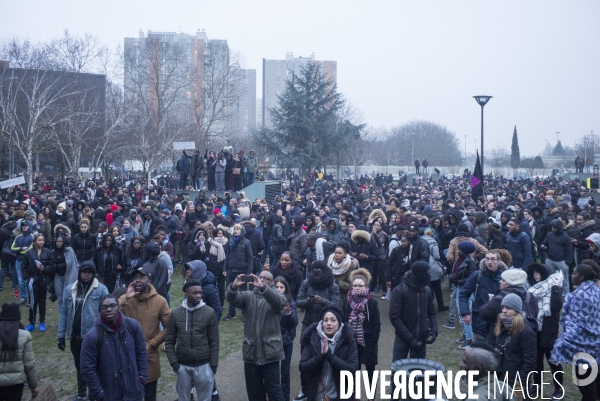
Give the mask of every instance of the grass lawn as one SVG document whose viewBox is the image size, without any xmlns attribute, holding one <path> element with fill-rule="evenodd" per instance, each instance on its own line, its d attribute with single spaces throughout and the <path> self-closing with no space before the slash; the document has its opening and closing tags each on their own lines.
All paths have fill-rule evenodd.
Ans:
<svg viewBox="0 0 600 401">
<path fill-rule="evenodd" d="M 64 352 L 58 349 L 56 334 L 58 322 L 58 305 L 47 300 L 46 332 L 42 333 L 38 331 L 32 332 L 34 351 L 38 376 L 42 379 L 48 378 L 52 381 L 60 400 L 69 400 L 73 398 L 77 389 L 74 364 L 68 342 Z M 229 322 L 224 322 L 220 326 L 220 359 L 224 359 L 233 352 L 241 349 L 242 341 L 243 326 L 240 318 Z M 173 394 L 175 390 L 176 375 L 170 367 L 165 353 L 161 351 L 161 361 L 162 373 L 158 386 L 159 400 L 169 399 L 165 394 Z M 180 273 L 179 267 L 172 277 L 171 302 L 172 307 L 180 306 L 184 298 L 181 290 L 183 283 L 183 279 Z M 0 292 L 0 303 L 11 302 L 19 302 L 14 296 L 14 290 L 11 290 L 11 282 L 5 282 L 4 291 Z M 28 323 L 29 309 L 25 306 L 21 306 L 22 322 L 25 327 Z M 29 399 L 30 393 L 26 393 L 23 399 Z"/>
<path fill-rule="evenodd" d="M 46 322 L 47 329 L 46 333 L 33 332 L 33 344 L 39 378 L 51 378 L 60 400 L 70 400 L 76 392 L 76 385 L 74 364 L 68 348 L 63 352 L 57 348 L 56 332 L 58 320 L 57 304 L 47 301 L 48 306 Z M 459 350 L 456 341 L 461 335 L 459 323 L 454 331 L 441 327 L 447 320 L 448 312 L 444 312 L 438 315 L 439 326 L 439 336 L 433 345 L 428 346 L 427 351 L 428 358 L 438 361 L 445 366 L 446 370 L 458 371 L 459 365 L 463 351 Z M 240 318 L 227 322 L 220 322 L 220 360 L 241 349 L 243 334 L 243 325 Z M 158 387 L 159 395 L 158 399 L 172 401 L 175 387 L 175 381 L 176 377 L 169 365 L 165 353 L 161 352 L 162 375 Z M 180 306 L 184 295 L 180 290 L 183 280 L 179 271 L 180 265 L 172 277 L 171 303 L 173 307 Z M 566 392 L 565 400 L 571 401 L 580 400 L 580 393 L 571 381 L 571 368 L 566 366 L 564 385 Z M 4 291 L 0 292 L 0 302 L 15 302 L 10 282 L 5 282 Z M 384 345 L 380 341 L 380 362 L 379 369 L 389 369 L 389 365 L 381 363 L 385 356 L 391 354 L 391 348 L 388 344 Z M 386 301 L 379 301 L 382 309 L 382 320 L 386 320 L 389 327 L 389 321 Z M 22 305 L 21 310 L 23 323 L 27 324 L 28 314 L 28 309 Z M 544 398 L 549 399 L 553 390 L 553 384 L 545 387 Z M 448 305 L 450 293 L 447 289 L 447 279 L 444 283 L 444 295 L 447 299 Z M 297 370 L 292 370 L 292 375 L 298 374 Z M 239 399 L 245 399 L 245 393 Z M 30 396 L 26 393 L 25 399 Z M 383 328 L 387 330 L 392 327 Z"/>
</svg>

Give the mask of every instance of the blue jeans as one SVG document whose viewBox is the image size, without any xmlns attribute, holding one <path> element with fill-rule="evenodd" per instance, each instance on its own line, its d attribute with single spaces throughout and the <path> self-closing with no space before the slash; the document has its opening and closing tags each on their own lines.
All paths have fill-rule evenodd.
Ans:
<svg viewBox="0 0 600 401">
<path fill-rule="evenodd" d="M 249 172 L 247 173 L 246 174 L 246 181 L 245 185 L 247 186 L 253 184 L 254 180 L 255 173 L 253 172 Z"/>
<path fill-rule="evenodd" d="M 4 282 L 6 275 L 10 275 L 10 273 L 9 268 L 10 268 L 9 264 L 4 262 L 0 262 L 1 266 L 0 273 L 0 288 L 3 288 Z"/>
<path fill-rule="evenodd" d="M 203 187 L 203 179 L 201 175 L 199 176 L 193 176 L 192 179 L 192 185 L 194 188 L 195 189 L 201 190 Z"/>
<path fill-rule="evenodd" d="M 18 282 L 20 295 L 22 299 L 26 299 L 27 297 L 27 286 L 25 281 L 23 278 L 22 265 L 22 261 L 18 259 L 16 261 L 15 267 L 17 279 Z"/>
<path fill-rule="evenodd" d="M 469 324 L 468 325 L 463 322 L 463 319 L 459 312 L 459 319 L 461 323 L 463 332 L 466 338 L 466 340 L 472 341 L 473 339 L 473 333 L 472 326 L 473 325 Z M 459 305 L 459 294 L 461 286 L 456 286 L 456 303 L 457 311 L 461 311 L 460 310 Z M 473 298 L 473 294 L 469 299 L 469 309 L 471 309 L 472 302 Z"/>
<path fill-rule="evenodd" d="M 262 264 L 264 264 L 267 256 L 269 257 L 271 262 L 274 263 L 273 255 L 271 251 L 271 239 L 269 238 L 267 239 L 263 238 L 265 248 L 264 248 L 261 260 Z"/>
<path fill-rule="evenodd" d="M 283 393 L 283 397 L 284 401 L 289 401 L 290 397 L 290 367 L 293 350 L 293 342 L 288 344 L 284 344 L 283 348 L 284 348 L 285 359 L 281 361 L 280 369 L 281 373 L 281 385 Z"/>
</svg>

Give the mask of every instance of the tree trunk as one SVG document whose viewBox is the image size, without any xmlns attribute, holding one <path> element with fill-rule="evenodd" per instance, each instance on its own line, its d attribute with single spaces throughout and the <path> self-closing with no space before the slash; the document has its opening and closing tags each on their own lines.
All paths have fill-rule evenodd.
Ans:
<svg viewBox="0 0 600 401">
<path fill-rule="evenodd" d="M 32 160 L 33 156 L 31 149 L 27 153 L 27 157 L 25 158 L 26 172 L 25 176 L 27 185 L 28 191 L 30 194 L 33 190 L 33 164 Z"/>
</svg>

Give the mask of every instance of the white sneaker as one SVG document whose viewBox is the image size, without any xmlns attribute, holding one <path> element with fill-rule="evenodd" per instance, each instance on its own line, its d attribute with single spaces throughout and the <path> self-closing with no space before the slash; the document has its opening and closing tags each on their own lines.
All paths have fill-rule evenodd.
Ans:
<svg viewBox="0 0 600 401">
<path fill-rule="evenodd" d="M 382 295 L 381 299 L 383 300 L 387 300 L 390 299 L 390 293 L 391 292 L 387 291 Z"/>
<path fill-rule="evenodd" d="M 295 397 L 293 401 L 306 401 L 307 399 L 307 397 L 303 394 L 302 390 L 298 395 L 298 396 Z"/>
</svg>

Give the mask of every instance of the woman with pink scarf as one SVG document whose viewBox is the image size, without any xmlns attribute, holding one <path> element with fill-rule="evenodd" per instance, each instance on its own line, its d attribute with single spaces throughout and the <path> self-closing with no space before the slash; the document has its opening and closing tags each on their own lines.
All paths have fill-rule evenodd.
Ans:
<svg viewBox="0 0 600 401">
<path fill-rule="evenodd" d="M 376 300 L 370 297 L 369 284 L 371 280 L 371 275 L 367 269 L 360 268 L 349 273 L 352 284 L 352 288 L 348 293 L 347 299 L 342 304 L 342 309 L 344 313 L 343 322 L 354 329 L 354 336 L 357 342 L 357 346 L 359 359 L 359 367 L 364 364 L 371 379 L 375 368 L 378 363 L 378 344 L 381 328 L 380 314 L 378 308 L 378 304 Z"/>
</svg>

